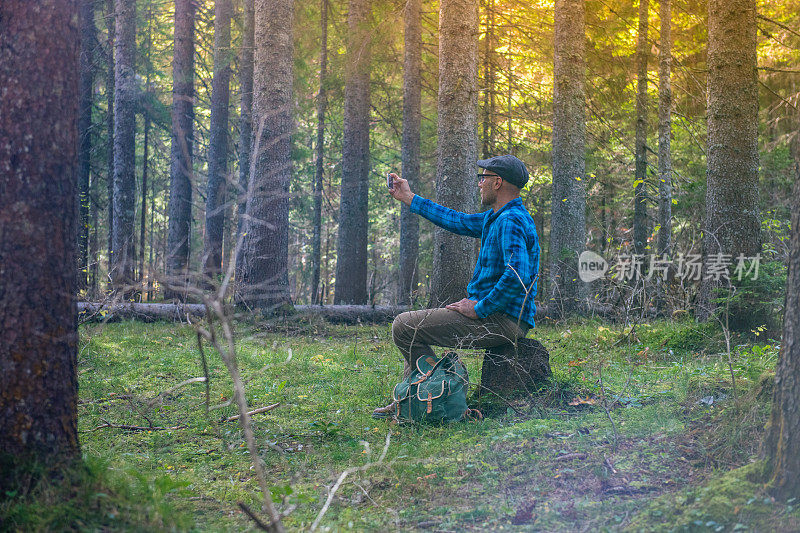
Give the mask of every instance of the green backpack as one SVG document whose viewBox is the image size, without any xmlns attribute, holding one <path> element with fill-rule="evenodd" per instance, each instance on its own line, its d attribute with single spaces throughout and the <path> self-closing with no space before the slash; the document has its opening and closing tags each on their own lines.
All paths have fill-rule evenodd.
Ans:
<svg viewBox="0 0 800 533">
<path fill-rule="evenodd" d="M 466 368 L 454 352 L 449 352 L 439 359 L 430 356 L 418 359 L 415 367 L 408 377 L 394 387 L 393 399 L 397 407 L 397 418 L 401 421 L 421 421 L 433 423 L 444 423 L 480 417 L 480 413 L 467 407 L 466 399 L 467 387 L 469 380 Z"/>
</svg>

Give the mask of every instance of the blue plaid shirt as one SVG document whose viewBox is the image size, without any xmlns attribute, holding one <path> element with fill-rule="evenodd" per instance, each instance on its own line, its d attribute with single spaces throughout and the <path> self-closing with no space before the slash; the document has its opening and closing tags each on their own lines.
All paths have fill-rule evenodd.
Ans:
<svg viewBox="0 0 800 533">
<path fill-rule="evenodd" d="M 521 316 L 522 321 L 533 327 L 536 310 L 534 299 L 537 289 L 540 249 L 534 221 L 521 200 L 517 198 L 507 203 L 496 213 L 491 209 L 479 214 L 467 214 L 450 209 L 415 194 L 411 206 L 411 211 L 424 217 L 440 227 L 457 234 L 481 239 L 480 253 L 473 275 L 467 287 L 468 298 L 478 301 L 474 310 L 479 317 L 484 318 L 496 312 L 504 312 L 516 319 Z M 530 289 L 527 299 L 525 289 Z"/>
</svg>

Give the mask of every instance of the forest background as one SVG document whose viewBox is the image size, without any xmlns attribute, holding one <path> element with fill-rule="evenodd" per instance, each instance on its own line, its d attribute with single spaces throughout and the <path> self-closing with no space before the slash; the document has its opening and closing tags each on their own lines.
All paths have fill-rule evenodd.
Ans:
<svg viewBox="0 0 800 533">
<path fill-rule="evenodd" d="M 647 190 L 647 250 L 654 253 L 659 228 L 657 159 L 659 14 L 655 6 L 647 12 L 647 105 L 644 116 L 649 167 L 643 179 L 635 173 L 638 6 L 609 0 L 586 2 L 586 247 L 607 256 L 633 251 L 634 191 L 643 180 Z M 314 278 L 314 195 L 319 96 L 325 99 L 319 288 L 322 302 L 333 304 L 340 204 L 348 6 L 344 2 L 295 2 L 292 117 L 295 125 L 291 147 L 288 272 L 290 294 L 294 303 L 311 303 Z M 553 105 L 553 3 L 492 1 L 481 5 L 478 115 L 479 155 L 513 153 L 527 163 L 532 177 L 522 196 L 537 225 L 543 249 L 540 295 L 547 294 L 552 186 L 551 146 Z M 138 0 L 136 12 L 135 78 L 137 87 L 135 144 L 136 192 L 136 276 L 146 291 L 167 273 L 170 178 L 170 154 L 174 3 Z M 373 5 L 370 61 L 368 298 L 366 304 L 398 302 L 400 207 L 385 191 L 385 174 L 400 170 L 403 123 L 403 2 L 383 2 Z M 785 262 L 793 163 L 790 151 L 797 95 L 797 9 L 785 3 L 762 2 L 758 7 L 759 195 L 764 244 L 763 259 Z M 675 2 L 672 11 L 672 226 L 676 252 L 699 253 L 705 203 L 707 6 L 702 2 Z M 113 173 L 113 140 L 108 128 L 113 81 L 108 75 L 112 16 L 109 3 L 95 2 L 93 11 L 97 24 L 90 65 L 95 71 L 93 84 L 89 199 L 84 211 L 87 297 L 97 297 L 108 279 L 110 178 Z M 189 266 L 203 268 L 214 56 L 214 2 L 197 2 L 196 23 L 193 181 Z M 420 173 L 415 188 L 423 197 L 435 198 L 438 67 L 438 6 L 425 4 L 422 11 Z M 237 228 L 238 176 L 243 155 L 240 143 L 242 6 L 237 4 L 231 32 L 230 57 L 233 71 L 228 104 L 227 147 L 219 147 L 229 191 L 224 207 L 224 264 L 233 260 Z M 433 263 L 431 227 L 423 220 L 419 240 L 417 301 L 427 302 Z M 327 72 L 320 91 L 321 6 L 327 6 Z M 158 290 L 145 293 L 144 300 L 162 299 Z"/>
</svg>

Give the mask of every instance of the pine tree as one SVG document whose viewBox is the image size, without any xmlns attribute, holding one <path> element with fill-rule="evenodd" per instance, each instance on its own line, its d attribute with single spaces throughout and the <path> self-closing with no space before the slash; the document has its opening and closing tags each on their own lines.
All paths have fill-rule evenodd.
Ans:
<svg viewBox="0 0 800 533">
<path fill-rule="evenodd" d="M 165 292 L 166 298 L 183 298 L 183 293 L 180 288 L 185 283 L 189 265 L 193 171 L 194 74 L 194 38 L 195 0 L 175 0 L 175 12 L 173 74 L 172 127 L 170 165 L 170 186 L 167 273 L 169 285 Z"/>
<path fill-rule="evenodd" d="M 437 162 L 436 201 L 444 206 L 466 212 L 474 212 L 477 206 L 477 119 L 478 11 L 478 3 L 470 0 L 443 0 L 440 4 L 439 33 L 438 155 Z M 456 235 L 437 227 L 434 231 L 434 254 L 429 307 L 437 307 L 466 297 L 466 288 L 475 265 L 475 244 L 473 239 Z"/>
<path fill-rule="evenodd" d="M 136 78 L 135 67 L 136 44 L 135 39 L 136 8 L 135 3 L 124 0 L 115 0 L 115 82 L 114 105 L 114 164 L 113 199 L 114 209 L 112 230 L 112 249 L 110 271 L 113 286 L 115 290 L 122 291 L 126 299 L 131 296 L 134 282 L 135 248 L 135 130 L 136 126 L 135 115 L 139 90 Z"/>
<path fill-rule="evenodd" d="M 553 170 L 552 213 L 549 254 L 550 258 L 550 301 L 552 305 L 550 312 L 554 315 L 576 312 L 585 294 L 584 286 L 577 274 L 577 258 L 584 248 L 586 239 L 585 216 L 586 203 L 584 183 L 585 167 L 585 8 L 583 0 L 557 0 L 555 5 L 554 62 Z"/>
<path fill-rule="evenodd" d="M 370 167 L 369 139 L 370 101 L 370 30 L 369 23 L 371 7 L 370 0 L 349 0 L 347 58 L 344 111 L 344 129 L 342 145 L 342 169 L 336 275 L 334 304 L 365 304 L 367 300 L 367 248 L 368 226 L 368 183 Z"/>
<path fill-rule="evenodd" d="M 254 159 L 248 187 L 243 245 L 237 270 L 237 277 L 240 283 L 239 301 L 250 307 L 270 311 L 285 304 L 291 304 L 288 282 L 289 185 L 292 174 L 291 144 L 293 127 L 293 36 L 292 27 L 294 4 L 293 0 L 255 0 L 255 38 L 259 45 L 255 50 L 253 115 L 255 135 L 252 155 Z"/>
<path fill-rule="evenodd" d="M 422 0 L 407 0 L 404 13 L 404 66 L 403 89 L 403 127 L 401 153 L 402 165 L 402 177 L 408 181 L 411 188 L 415 190 L 419 182 L 420 174 L 421 85 L 422 41 L 421 11 L 422 7 Z M 419 226 L 418 216 L 411 213 L 408 206 L 402 203 L 400 219 L 400 276 L 397 299 L 399 304 L 410 304 L 416 287 L 418 274 Z"/>
<path fill-rule="evenodd" d="M 211 110 L 208 155 L 208 178 L 205 220 L 204 273 L 206 277 L 213 278 L 221 273 L 223 240 L 226 209 L 226 192 L 228 185 L 228 116 L 231 68 L 231 24 L 232 8 L 230 0 L 215 0 L 214 34 L 214 71 L 212 83 Z"/>
<path fill-rule="evenodd" d="M 77 67 L 80 45 L 77 2 L 73 0 L 8 0 L 0 3 L 0 94 L 0 190 L 0 263 L 2 267 L 0 321 L 3 325 L 0 342 L 0 451 L 22 460 L 32 457 L 41 461 L 80 457 L 77 427 L 77 331 L 75 298 L 77 249 L 77 129 L 79 90 L 79 71 Z M 0 489 L 17 489 L 20 484 L 5 486 L 4 472 L 0 472 Z"/>
</svg>

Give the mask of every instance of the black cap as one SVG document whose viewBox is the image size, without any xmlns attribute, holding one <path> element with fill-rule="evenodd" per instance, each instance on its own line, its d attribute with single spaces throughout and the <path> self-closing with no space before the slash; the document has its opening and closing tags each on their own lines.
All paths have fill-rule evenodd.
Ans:
<svg viewBox="0 0 800 533">
<path fill-rule="evenodd" d="M 481 168 L 492 171 L 507 181 L 522 189 L 529 180 L 529 174 L 525 165 L 522 161 L 513 155 L 508 154 L 477 161 L 477 165 Z"/>
</svg>

